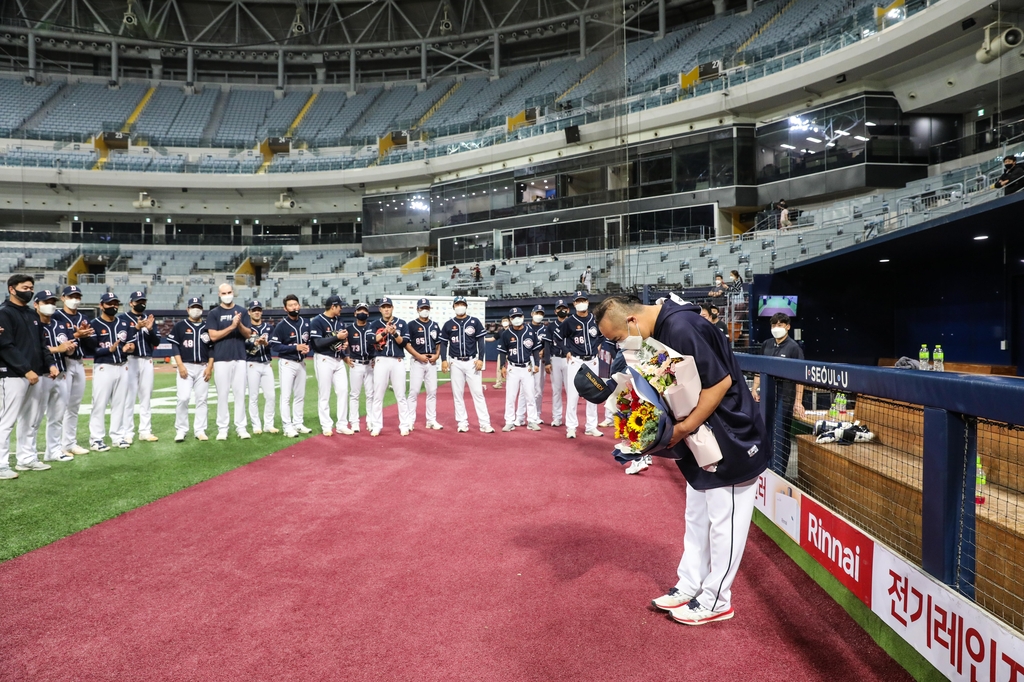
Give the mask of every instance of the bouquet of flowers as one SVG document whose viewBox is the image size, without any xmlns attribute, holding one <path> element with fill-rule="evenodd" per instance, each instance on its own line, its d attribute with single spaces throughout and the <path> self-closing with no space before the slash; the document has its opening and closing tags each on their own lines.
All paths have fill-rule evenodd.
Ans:
<svg viewBox="0 0 1024 682">
<path fill-rule="evenodd" d="M 671 416 L 655 390 L 636 370 L 629 368 L 627 374 L 617 375 L 616 379 L 618 383 L 616 391 L 610 399 L 615 401 L 614 427 L 616 438 L 620 439 L 620 443 L 616 446 L 616 458 L 630 460 L 667 448 L 672 435 L 673 423 Z"/>
</svg>

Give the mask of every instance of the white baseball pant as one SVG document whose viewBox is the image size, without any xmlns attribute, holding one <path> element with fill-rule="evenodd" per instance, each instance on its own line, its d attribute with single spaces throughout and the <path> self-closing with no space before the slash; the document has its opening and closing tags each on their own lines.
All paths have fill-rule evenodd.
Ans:
<svg viewBox="0 0 1024 682">
<path fill-rule="evenodd" d="M 229 392 L 234 402 L 234 423 L 236 432 L 245 431 L 247 426 L 245 404 L 246 376 L 246 362 L 242 360 L 214 361 L 214 379 L 217 392 L 217 423 L 218 433 L 227 433 L 230 425 L 229 400 Z"/>
<path fill-rule="evenodd" d="M 8 377 L 0 379 L 0 471 L 10 470 L 10 450 L 11 434 L 16 428 L 16 424 L 21 413 L 29 386 L 28 380 L 22 377 Z"/>
<path fill-rule="evenodd" d="M 699 491 L 686 484 L 686 496 L 684 550 L 677 572 L 679 579 L 676 586 L 682 595 L 694 595 L 702 606 L 712 611 L 719 612 L 729 610 L 731 603 L 731 586 L 737 573 L 745 547 L 754 506 L 757 478 L 739 485 Z"/>
<path fill-rule="evenodd" d="M 415 424 L 418 408 L 418 398 L 421 388 L 426 384 L 425 415 L 426 425 L 437 423 L 437 414 L 436 410 L 438 377 L 439 368 L 438 363 L 425 363 L 413 360 L 410 369 L 410 376 L 408 406 L 411 423 Z"/>
<path fill-rule="evenodd" d="M 468 384 L 480 428 L 487 428 L 491 426 L 488 408 L 483 394 L 482 377 L 482 371 L 475 369 L 474 360 L 454 360 L 450 360 L 451 385 L 453 394 L 456 420 L 459 427 L 468 427 L 468 415 L 465 404 L 464 395 L 465 386 Z"/>
<path fill-rule="evenodd" d="M 297 430 L 304 425 L 304 402 L 307 377 L 305 363 L 279 359 L 280 397 L 280 410 L 282 418 L 282 427 L 286 430 Z"/>
<path fill-rule="evenodd" d="M 18 416 L 16 428 L 16 460 L 19 465 L 28 465 L 38 461 L 37 441 L 38 431 L 42 417 L 44 405 L 44 388 L 43 377 L 35 384 L 29 386 L 26 392 L 20 415 Z"/>
<path fill-rule="evenodd" d="M 330 412 L 330 403 L 332 391 L 336 394 L 337 418 L 336 424 L 338 429 L 347 428 L 348 424 L 348 396 L 349 392 L 348 375 L 344 359 L 318 354 L 314 358 L 314 366 L 318 387 L 318 412 L 319 420 L 322 431 L 329 432 L 334 428 Z"/>
<path fill-rule="evenodd" d="M 110 435 L 114 446 L 127 438 L 123 423 L 124 407 L 127 396 L 125 387 L 127 374 L 127 365 L 100 364 L 93 367 L 92 380 L 92 403 L 89 423 L 91 441 L 103 441 L 105 437 L 105 413 L 109 403 L 110 409 Z"/>
<path fill-rule="evenodd" d="M 564 414 L 564 406 L 563 399 L 567 377 L 568 368 L 566 358 L 556 356 L 551 358 L 552 412 L 552 422 L 562 422 Z"/>
<path fill-rule="evenodd" d="M 275 420 L 276 402 L 274 376 L 271 363 L 247 362 L 247 375 L 249 418 L 253 429 L 261 431 L 272 428 Z M 261 389 L 264 396 L 264 413 L 262 423 L 259 414 L 258 398 Z"/>
<path fill-rule="evenodd" d="M 375 424 L 370 428 L 383 429 L 383 399 L 389 384 L 395 394 L 399 415 L 399 428 L 404 430 L 412 427 L 412 421 L 409 415 L 408 404 L 406 393 L 406 371 L 403 359 L 391 357 L 376 357 L 374 362 L 373 374 L 374 378 L 374 388 L 372 406 L 372 417 Z"/>
<path fill-rule="evenodd" d="M 202 378 L 207 364 L 183 363 L 187 373 L 187 378 L 183 378 L 176 372 L 176 396 L 177 400 L 175 418 L 175 429 L 177 434 L 187 434 L 189 425 L 188 414 L 189 403 L 194 393 L 195 400 L 195 411 L 193 421 L 193 431 L 194 435 L 204 434 L 208 426 L 208 404 L 209 382 Z"/>
<path fill-rule="evenodd" d="M 542 363 L 538 372 L 529 376 L 533 385 L 532 394 L 536 417 L 535 421 L 539 422 L 541 417 L 541 408 L 544 380 L 546 371 Z M 527 403 L 525 399 L 526 392 L 520 392 L 520 396 L 517 400 L 516 419 L 516 424 L 522 424 L 527 417 Z"/>
<path fill-rule="evenodd" d="M 586 362 L 574 357 L 567 361 L 567 374 L 565 378 L 566 402 L 565 424 L 568 431 L 575 431 L 579 425 L 577 412 L 579 397 L 574 381 L 577 373 L 582 366 L 586 365 L 596 374 L 598 370 L 598 361 L 596 357 Z M 589 431 L 597 428 L 598 421 L 597 414 L 597 405 L 588 401 L 584 401 L 586 405 L 585 410 L 586 417 L 585 430 Z"/>
<path fill-rule="evenodd" d="M 63 454 L 62 440 L 63 434 L 63 420 L 66 413 L 67 395 L 69 381 L 66 373 L 61 373 L 57 379 L 52 379 L 48 377 L 41 378 L 40 381 L 44 386 L 43 390 L 42 413 L 46 420 L 45 439 L 46 446 L 44 456 L 46 458 L 56 458 Z"/>
<path fill-rule="evenodd" d="M 67 383 L 67 402 L 66 409 L 63 419 L 63 426 L 62 447 L 64 451 L 70 451 L 77 443 L 77 436 L 80 406 L 83 400 L 86 384 L 86 377 L 84 364 L 82 360 L 65 358 L 66 368 L 65 374 Z"/>
<path fill-rule="evenodd" d="M 152 435 L 151 397 L 153 392 L 154 378 L 153 359 L 134 356 L 129 356 L 127 363 L 127 395 L 123 422 L 127 437 L 133 437 L 135 424 L 134 419 L 136 401 L 139 401 L 139 436 L 145 436 Z"/>
<path fill-rule="evenodd" d="M 366 409 L 367 417 L 366 421 L 368 429 L 373 429 L 370 417 L 370 410 L 373 399 L 374 379 L 372 365 L 354 361 L 350 371 L 350 384 L 349 407 L 348 411 L 351 428 L 355 430 L 359 429 L 359 397 L 361 389 L 365 394 Z"/>
<path fill-rule="evenodd" d="M 536 403 L 533 393 L 535 384 L 533 380 L 534 374 L 530 372 L 530 367 L 519 367 L 509 364 L 507 368 L 505 395 L 505 424 L 516 422 L 517 415 L 516 401 L 517 396 L 524 407 L 525 416 L 530 423 L 536 423 L 540 420 L 536 410 Z"/>
</svg>

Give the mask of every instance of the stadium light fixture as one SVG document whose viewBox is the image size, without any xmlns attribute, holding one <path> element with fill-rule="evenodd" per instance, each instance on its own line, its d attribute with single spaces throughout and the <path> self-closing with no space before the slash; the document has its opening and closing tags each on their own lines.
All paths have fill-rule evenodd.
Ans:
<svg viewBox="0 0 1024 682">
<path fill-rule="evenodd" d="M 879 263 L 888 263 L 891 261 L 888 259 L 881 259 L 880 258 Z"/>
<path fill-rule="evenodd" d="M 987 240 L 989 236 L 985 235 L 978 235 L 980 236 L 975 236 L 973 239 L 976 241 L 980 241 Z"/>
<path fill-rule="evenodd" d="M 794 146 L 787 144 L 781 144 L 780 147 L 784 149 L 788 149 L 791 150 L 795 149 L 795 146 Z"/>
<path fill-rule="evenodd" d="M 876 123 L 870 121 L 866 121 L 865 124 L 865 125 L 869 127 L 873 127 L 877 125 Z"/>
<path fill-rule="evenodd" d="M 807 137 L 806 139 L 814 143 L 821 143 L 822 141 L 821 139 L 813 137 Z"/>
<path fill-rule="evenodd" d="M 854 139 L 865 142 L 870 140 L 869 139 L 869 138 L 863 136 L 857 135 L 858 136 L 854 136 Z"/>
</svg>

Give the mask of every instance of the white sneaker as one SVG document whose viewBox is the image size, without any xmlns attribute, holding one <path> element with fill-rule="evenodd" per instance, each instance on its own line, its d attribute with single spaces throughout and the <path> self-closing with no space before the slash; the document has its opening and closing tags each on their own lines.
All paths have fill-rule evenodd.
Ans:
<svg viewBox="0 0 1024 682">
<path fill-rule="evenodd" d="M 574 439 L 576 438 L 576 434 L 575 430 L 568 430 L 566 434 L 566 438 L 569 439 Z"/>
<path fill-rule="evenodd" d="M 179 443 L 184 441 L 185 439 L 186 434 L 183 432 L 176 432 L 175 436 L 174 441 Z"/>
<path fill-rule="evenodd" d="M 591 429 L 585 431 L 585 435 L 596 437 L 603 437 L 604 434 L 595 428 Z"/>
<path fill-rule="evenodd" d="M 495 431 L 491 426 L 487 426 L 485 427 L 481 427 L 480 430 L 483 433 L 494 433 Z"/>
<path fill-rule="evenodd" d="M 288 438 L 296 438 L 298 435 L 297 431 L 290 429 L 285 429 L 284 432 L 284 436 Z"/>
<path fill-rule="evenodd" d="M 152 434 L 146 434 L 144 435 L 140 435 L 139 440 L 145 442 L 156 442 L 160 439 Z M 128 440 L 131 442 L 131 439 Z"/>
<path fill-rule="evenodd" d="M 108 452 L 111 448 L 103 441 L 93 441 L 91 446 L 91 450 L 97 452 Z"/>
<path fill-rule="evenodd" d="M 239 439 L 243 440 L 247 440 L 251 438 L 250 434 L 245 430 L 237 431 L 237 435 Z"/>
<path fill-rule="evenodd" d="M 0 480 L 8 480 L 15 479 L 19 477 L 18 473 L 8 468 L 0 469 Z"/>
<path fill-rule="evenodd" d="M 613 426 L 613 421 L 610 419 L 605 419 L 598 424 L 599 427 L 609 427 Z"/>
<path fill-rule="evenodd" d="M 134 441 L 134 435 L 130 435 L 125 438 L 125 440 L 130 446 Z"/>
<path fill-rule="evenodd" d="M 131 447 L 132 443 L 131 441 L 124 440 L 120 442 L 119 441 L 118 447 L 122 449 L 127 449 Z"/>
<path fill-rule="evenodd" d="M 539 424 L 531 422 L 527 426 L 528 430 L 535 431 L 541 431 L 541 428 Z"/>
<path fill-rule="evenodd" d="M 74 460 L 74 456 L 63 452 L 57 454 L 52 456 L 46 456 L 43 461 L 58 461 L 65 462 Z"/>
<path fill-rule="evenodd" d="M 400 431 L 400 435 L 404 437 L 410 435 L 411 431 L 411 429 L 407 428 L 401 428 Z"/>
<path fill-rule="evenodd" d="M 647 461 L 648 456 L 641 456 L 638 460 L 634 460 L 625 471 L 625 473 L 630 475 L 637 474 L 649 468 L 650 462 Z"/>
<path fill-rule="evenodd" d="M 511 423 L 506 423 L 502 429 L 503 432 L 510 432 L 512 431 L 516 428 L 515 424 Z"/>
<path fill-rule="evenodd" d="M 301 425 L 296 429 L 299 434 L 308 434 L 312 432 L 312 429 L 303 425 Z"/>
<path fill-rule="evenodd" d="M 359 426 L 353 426 L 351 429 L 351 431 L 354 435 L 354 433 L 358 433 L 361 431 L 360 430 Z"/>
<path fill-rule="evenodd" d="M 346 426 L 343 426 L 336 429 L 338 433 L 345 435 L 353 435 L 354 431 Z"/>
<path fill-rule="evenodd" d="M 52 468 L 51 466 L 37 460 L 27 465 L 16 465 L 15 469 L 19 471 L 39 471 L 48 470 Z"/>
<path fill-rule="evenodd" d="M 216 439 L 218 441 L 226 441 L 228 436 L 227 432 L 225 431 L 221 431 L 223 432 L 218 432 Z"/>
<path fill-rule="evenodd" d="M 457 428 L 457 432 L 461 433 L 465 433 L 469 431 L 469 429 L 468 425 L 459 425 Z"/>
<path fill-rule="evenodd" d="M 262 435 L 263 431 L 262 430 L 257 428 L 258 429 L 253 429 L 252 432 L 253 435 Z"/>
<path fill-rule="evenodd" d="M 720 612 L 715 612 L 708 609 L 699 604 L 695 598 L 685 605 L 674 609 L 670 611 L 672 618 L 677 622 L 689 625 L 701 625 L 717 621 L 727 620 L 733 618 L 734 614 L 734 610 L 731 606 L 727 610 Z"/>
<path fill-rule="evenodd" d="M 520 427 L 525 426 L 525 422 L 516 421 L 514 424 L 515 426 L 519 426 Z"/>
<path fill-rule="evenodd" d="M 427 430 L 428 429 L 435 430 L 442 430 L 443 426 L 440 424 L 436 422 L 431 422 L 426 425 Z"/>
<path fill-rule="evenodd" d="M 376 437 L 380 435 L 380 429 L 376 429 L 371 430 L 370 434 L 372 437 Z"/>
<path fill-rule="evenodd" d="M 83 455 L 88 454 L 89 450 L 80 446 L 76 442 L 67 452 L 73 455 Z"/>
<path fill-rule="evenodd" d="M 674 609 L 685 605 L 692 600 L 693 596 L 683 595 L 676 587 L 671 587 L 668 593 L 653 600 L 651 603 L 655 608 L 665 611 L 670 612 Z"/>
<path fill-rule="evenodd" d="M 270 434 L 277 434 L 281 432 L 280 430 L 274 427 L 270 427 L 266 429 L 266 432 Z"/>
<path fill-rule="evenodd" d="M 195 436 L 197 440 L 202 441 L 208 441 L 209 439 L 205 432 L 200 432 L 195 435 Z"/>
<path fill-rule="evenodd" d="M 322 431 L 322 435 L 328 437 L 333 437 L 333 430 L 329 429 Z"/>
<path fill-rule="evenodd" d="M 550 423 L 552 427 L 559 427 L 563 425 L 563 422 L 560 420 L 554 420 Z"/>
</svg>

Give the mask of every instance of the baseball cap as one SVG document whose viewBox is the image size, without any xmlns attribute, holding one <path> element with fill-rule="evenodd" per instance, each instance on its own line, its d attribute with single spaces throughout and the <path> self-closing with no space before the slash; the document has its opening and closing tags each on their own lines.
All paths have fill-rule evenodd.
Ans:
<svg viewBox="0 0 1024 682">
<path fill-rule="evenodd" d="M 257 299 L 253 299 L 248 305 L 248 310 L 253 310 L 257 309 L 262 310 L 263 306 L 261 302 Z"/>
<path fill-rule="evenodd" d="M 509 310 L 508 315 L 509 318 L 517 316 L 523 316 L 523 310 L 517 307 L 514 307 Z"/>
<path fill-rule="evenodd" d="M 363 303 L 359 303 L 361 304 L 356 305 L 354 310 L 357 311 L 361 309 L 366 311 L 369 312 L 369 308 L 367 304 Z"/>
<path fill-rule="evenodd" d="M 342 306 L 342 301 L 339 295 L 331 295 L 326 299 L 325 304 L 325 308 L 329 308 L 335 305 Z"/>
<path fill-rule="evenodd" d="M 82 294 L 81 290 L 78 286 L 70 285 L 64 288 L 62 295 L 64 296 L 77 295 L 81 296 Z"/>
<path fill-rule="evenodd" d="M 426 298 L 420 298 L 417 302 L 417 310 L 423 308 L 430 308 L 430 301 Z"/>
<path fill-rule="evenodd" d="M 120 302 L 118 297 L 116 293 L 111 292 L 107 292 L 102 295 L 100 299 L 100 303 L 106 303 L 114 301 Z"/>
<path fill-rule="evenodd" d="M 49 300 L 55 300 L 59 297 L 55 293 L 49 290 L 43 290 L 36 293 L 35 297 L 35 301 L 39 302 Z"/>
<path fill-rule="evenodd" d="M 464 304 L 468 304 L 467 299 L 463 296 L 456 296 L 453 301 L 453 305 L 460 303 Z"/>
<path fill-rule="evenodd" d="M 134 291 L 130 296 L 130 302 L 135 302 L 141 300 L 147 300 L 146 292 L 142 291 Z"/>
<path fill-rule="evenodd" d="M 574 385 L 579 396 L 591 403 L 602 404 L 613 394 L 616 388 L 616 384 L 607 382 L 603 379 L 592 369 L 586 365 L 582 365 L 574 378 Z"/>
<path fill-rule="evenodd" d="M 567 308 L 569 307 L 565 299 L 558 299 L 555 304 L 556 309 L 561 308 Z"/>
<path fill-rule="evenodd" d="M 378 307 L 385 306 L 393 306 L 393 303 L 390 297 L 381 297 Z"/>
<path fill-rule="evenodd" d="M 589 297 L 587 293 L 583 291 L 576 291 L 574 297 L 573 301 L 580 300 L 589 300 Z"/>
<path fill-rule="evenodd" d="M 539 313 L 544 313 L 544 306 L 540 304 L 538 304 L 533 307 L 532 312 L 534 313 L 541 312 Z"/>
<path fill-rule="evenodd" d="M 201 297 L 192 297 L 188 299 L 186 308 L 190 308 L 196 306 L 203 307 L 203 303 Z"/>
</svg>

